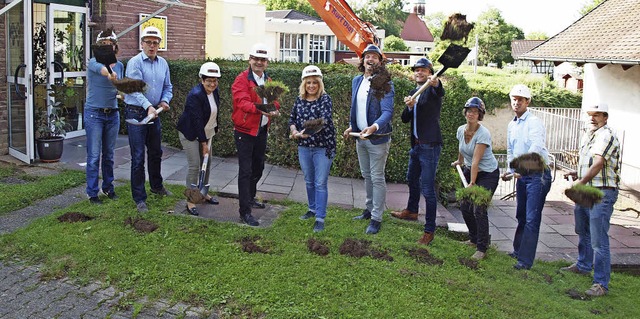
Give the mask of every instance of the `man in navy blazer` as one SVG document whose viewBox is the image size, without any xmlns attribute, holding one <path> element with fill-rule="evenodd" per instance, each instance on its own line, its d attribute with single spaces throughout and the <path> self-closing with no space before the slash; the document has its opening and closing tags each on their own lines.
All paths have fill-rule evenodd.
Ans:
<svg viewBox="0 0 640 319">
<path fill-rule="evenodd" d="M 392 212 L 392 217 L 408 220 L 417 220 L 419 204 L 421 193 L 426 199 L 426 211 L 424 233 L 418 243 L 427 245 L 433 240 L 436 224 L 437 195 L 435 189 L 435 182 L 437 166 L 442 148 L 442 136 L 440 126 L 440 117 L 442 105 L 442 98 L 445 94 L 442 84 L 434 75 L 432 63 L 427 58 L 421 58 L 413 65 L 414 76 L 418 86 L 409 92 L 410 96 L 404 98 L 406 106 L 402 113 L 401 118 L 404 123 L 411 123 L 411 145 L 407 176 L 407 183 L 409 187 L 409 197 L 406 209 L 400 212 Z M 426 89 L 415 99 L 411 98 L 424 83 L 428 83 Z"/>
<path fill-rule="evenodd" d="M 381 50 L 376 45 L 369 45 L 362 54 L 359 69 L 363 74 L 355 77 L 352 82 L 352 99 L 350 117 L 350 126 L 344 133 L 344 137 L 348 138 L 352 132 L 359 132 L 359 138 L 356 143 L 356 147 L 361 173 L 364 179 L 366 194 L 366 208 L 363 213 L 353 219 L 370 219 L 370 223 L 366 229 L 366 234 L 376 234 L 380 230 L 386 198 L 386 189 L 385 170 L 386 162 L 389 152 L 391 127 L 394 105 L 394 90 L 392 81 L 390 85 L 390 91 L 385 93 L 381 99 L 375 96 L 375 90 L 371 86 L 371 79 L 377 66 L 381 66 L 383 58 Z"/>
</svg>

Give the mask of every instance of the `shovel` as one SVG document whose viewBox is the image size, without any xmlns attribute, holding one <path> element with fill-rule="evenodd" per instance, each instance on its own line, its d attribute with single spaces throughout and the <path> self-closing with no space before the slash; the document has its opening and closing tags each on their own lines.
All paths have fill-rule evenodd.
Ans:
<svg viewBox="0 0 640 319">
<path fill-rule="evenodd" d="M 470 49 L 454 44 L 450 44 L 445 51 L 439 58 L 438 60 L 444 67 L 437 72 L 436 71 L 435 77 L 440 77 L 447 69 L 451 68 L 455 68 L 459 67 L 466 58 L 470 51 Z M 412 95 L 411 99 L 415 100 L 422 92 L 428 88 L 428 82 L 426 82 Z"/>
<path fill-rule="evenodd" d="M 151 124 L 154 122 L 148 122 L 159 115 L 158 114 L 162 112 L 163 108 L 159 108 L 153 113 L 144 118 L 143 120 L 139 121 L 135 119 L 126 119 L 126 122 L 133 125 L 144 125 Z"/>
<path fill-rule="evenodd" d="M 209 156 L 209 152 L 207 154 L 203 156 L 203 162 L 201 168 L 200 174 L 199 175 L 197 188 L 200 190 L 200 194 L 204 197 L 206 197 L 207 193 L 208 193 L 210 184 L 204 184 L 204 182 L 206 175 Z M 211 146 L 212 138 L 208 140 L 207 146 L 207 148 L 210 152 Z M 191 186 L 197 186 L 195 185 L 191 184 L 193 185 Z"/>
<path fill-rule="evenodd" d="M 463 184 L 463 185 L 465 188 L 468 187 L 468 184 L 463 172 L 463 171 L 460 165 L 458 164 L 457 163 L 456 168 L 458 173 Z"/>
<path fill-rule="evenodd" d="M 112 45 L 92 45 L 92 49 L 95 58 L 97 62 L 103 64 L 108 70 L 109 74 L 113 74 L 110 64 L 117 63 L 117 59 Z M 128 94 L 133 93 L 140 92 L 144 92 L 146 85 L 145 81 L 127 78 L 123 78 L 112 81 L 113 85 L 117 88 L 117 90 Z"/>
</svg>

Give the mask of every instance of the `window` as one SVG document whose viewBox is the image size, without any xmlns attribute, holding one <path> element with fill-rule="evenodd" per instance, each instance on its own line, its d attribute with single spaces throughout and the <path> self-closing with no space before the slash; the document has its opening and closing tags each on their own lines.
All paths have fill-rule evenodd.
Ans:
<svg viewBox="0 0 640 319">
<path fill-rule="evenodd" d="M 351 51 L 351 49 L 346 45 L 339 41 L 338 42 L 336 51 Z"/>
<path fill-rule="evenodd" d="M 244 34 L 244 17 L 232 17 L 232 34 L 236 35 L 240 35 Z"/>
<path fill-rule="evenodd" d="M 286 62 L 303 62 L 303 43 L 304 35 L 300 34 L 292 34 L 280 33 L 280 60 Z"/>
<path fill-rule="evenodd" d="M 309 63 L 331 63 L 331 36 L 315 35 L 311 35 L 309 43 Z"/>
</svg>

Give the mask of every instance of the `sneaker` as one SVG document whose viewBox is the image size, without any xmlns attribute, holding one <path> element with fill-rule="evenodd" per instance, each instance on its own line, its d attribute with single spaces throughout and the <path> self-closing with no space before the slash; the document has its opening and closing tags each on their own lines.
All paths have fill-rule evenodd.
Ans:
<svg viewBox="0 0 640 319">
<path fill-rule="evenodd" d="M 365 209 L 362 213 L 362 214 L 357 216 L 352 219 L 355 220 L 363 220 L 361 219 L 367 220 L 371 219 L 371 212 L 367 209 Z"/>
<path fill-rule="evenodd" d="M 160 188 L 162 189 L 157 190 L 151 189 L 151 193 L 153 193 L 162 196 L 173 196 L 172 192 L 171 192 L 164 187 Z"/>
<path fill-rule="evenodd" d="M 593 284 L 592 287 L 585 291 L 585 294 L 592 297 L 597 297 L 606 295 L 608 292 L 606 288 L 600 284 L 596 283 L 597 284 Z"/>
<path fill-rule="evenodd" d="M 525 266 L 525 265 L 518 262 L 514 265 L 513 266 L 514 269 L 519 270 L 528 270 L 532 268 L 529 266 Z"/>
<path fill-rule="evenodd" d="M 561 271 L 565 271 L 574 273 L 582 275 L 590 275 L 590 271 L 585 271 L 578 268 L 577 263 L 575 263 L 569 266 L 560 268 Z"/>
<path fill-rule="evenodd" d="M 259 226 L 259 222 L 255 220 L 253 216 L 249 213 L 250 214 L 243 215 L 241 216 L 241 220 L 244 224 L 255 227 L 258 226 Z"/>
<path fill-rule="evenodd" d="M 94 204 L 98 205 L 103 204 L 103 202 L 98 196 L 94 196 L 89 198 L 89 202 L 92 204 Z"/>
<path fill-rule="evenodd" d="M 320 221 L 316 220 L 314 224 L 313 231 L 314 232 L 320 232 L 324 230 L 325 223 L 323 222 L 325 221 Z"/>
<path fill-rule="evenodd" d="M 137 211 L 140 213 L 144 213 L 148 212 L 148 208 L 145 202 L 143 201 L 136 204 Z"/>
<path fill-rule="evenodd" d="M 105 194 L 108 198 L 112 200 L 116 200 L 118 197 L 115 192 L 116 191 L 112 190 L 108 192 L 104 192 L 103 190 L 103 194 Z"/>
<path fill-rule="evenodd" d="M 371 220 L 365 232 L 367 234 L 376 234 L 380 231 L 381 225 L 381 221 Z"/>
<path fill-rule="evenodd" d="M 315 213 L 311 211 L 307 211 L 305 214 L 299 217 L 302 220 L 306 220 L 310 218 L 315 217 Z"/>
<path fill-rule="evenodd" d="M 250 203 L 253 209 L 254 208 L 259 209 L 263 209 L 267 206 L 262 202 L 259 202 L 254 198 Z"/>
<path fill-rule="evenodd" d="M 423 236 L 418 240 L 418 244 L 427 245 L 429 245 L 432 241 L 434 238 L 434 233 L 432 232 L 424 232 Z"/>
<path fill-rule="evenodd" d="M 395 211 L 391 212 L 392 217 L 405 220 L 416 221 L 418 218 L 418 214 L 419 213 L 410 211 L 407 209 L 405 209 L 400 212 Z"/>
<path fill-rule="evenodd" d="M 474 260 L 478 261 L 481 260 L 485 258 L 486 254 L 485 252 L 477 251 L 471 256 L 472 261 L 473 260 Z"/>
</svg>

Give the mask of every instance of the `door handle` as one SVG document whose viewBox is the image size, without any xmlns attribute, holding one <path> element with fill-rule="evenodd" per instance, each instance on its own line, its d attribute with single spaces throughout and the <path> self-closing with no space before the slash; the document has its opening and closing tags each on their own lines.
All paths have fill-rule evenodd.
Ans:
<svg viewBox="0 0 640 319">
<path fill-rule="evenodd" d="M 14 74 L 15 92 L 17 96 L 21 99 L 25 100 L 27 99 L 26 95 L 22 93 L 19 89 L 18 80 L 18 76 L 20 69 L 24 68 L 28 65 L 24 64 L 20 64 L 16 69 Z"/>
<path fill-rule="evenodd" d="M 50 62 L 54 65 L 54 73 L 57 66 L 58 67 L 60 68 L 61 76 L 60 81 L 63 82 L 64 82 L 65 77 L 64 76 L 64 65 L 61 63 L 57 61 L 52 61 L 54 62 Z M 54 81 L 55 83 L 55 80 Z"/>
</svg>

